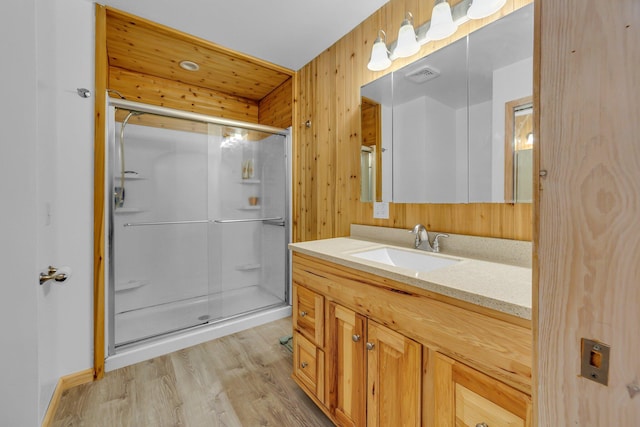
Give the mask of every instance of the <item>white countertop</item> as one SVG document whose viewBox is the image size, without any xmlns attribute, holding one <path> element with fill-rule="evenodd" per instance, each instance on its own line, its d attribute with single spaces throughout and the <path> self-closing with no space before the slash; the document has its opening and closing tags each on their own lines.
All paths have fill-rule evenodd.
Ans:
<svg viewBox="0 0 640 427">
<path fill-rule="evenodd" d="M 429 255 L 460 259 L 461 261 L 453 265 L 426 272 L 419 272 L 356 257 L 350 254 L 386 247 L 394 247 L 398 249 L 423 253 L 413 249 L 351 238 L 335 238 L 290 244 L 291 251 L 312 256 L 351 268 L 360 270 L 450 297 L 519 317 L 531 321 L 532 291 L 531 279 L 533 274 L 530 268 L 521 267 L 442 254 L 429 254 Z"/>
</svg>

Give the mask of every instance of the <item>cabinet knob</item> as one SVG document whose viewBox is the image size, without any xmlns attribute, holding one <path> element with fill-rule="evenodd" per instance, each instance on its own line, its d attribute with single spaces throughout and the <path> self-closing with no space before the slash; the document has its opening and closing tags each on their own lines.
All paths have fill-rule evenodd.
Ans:
<svg viewBox="0 0 640 427">
<path fill-rule="evenodd" d="M 367 342 L 366 345 L 367 350 L 371 351 L 372 350 L 374 349 L 375 345 L 375 344 L 371 342 Z"/>
<path fill-rule="evenodd" d="M 487 423 L 483 422 L 481 423 L 476 424 L 476 427 L 489 427 Z"/>
<path fill-rule="evenodd" d="M 305 317 L 308 313 L 305 311 L 301 311 L 300 314 L 301 317 Z"/>
<path fill-rule="evenodd" d="M 355 334 L 352 337 L 352 341 L 357 343 L 358 342 L 359 342 L 361 337 L 359 336 L 361 335 Z"/>
<path fill-rule="evenodd" d="M 306 362 L 302 362 L 301 365 L 302 369 L 306 368 L 308 365 L 308 363 Z"/>
</svg>

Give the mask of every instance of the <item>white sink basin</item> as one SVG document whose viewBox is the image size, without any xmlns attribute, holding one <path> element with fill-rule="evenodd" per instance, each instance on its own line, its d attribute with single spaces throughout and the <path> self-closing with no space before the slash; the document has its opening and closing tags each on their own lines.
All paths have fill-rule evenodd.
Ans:
<svg viewBox="0 0 640 427">
<path fill-rule="evenodd" d="M 388 247 L 370 250 L 350 254 L 354 257 L 377 262 L 389 265 L 422 272 L 426 272 L 456 264 L 461 260 L 435 256 L 427 253 L 421 253 L 406 251 Z"/>
</svg>

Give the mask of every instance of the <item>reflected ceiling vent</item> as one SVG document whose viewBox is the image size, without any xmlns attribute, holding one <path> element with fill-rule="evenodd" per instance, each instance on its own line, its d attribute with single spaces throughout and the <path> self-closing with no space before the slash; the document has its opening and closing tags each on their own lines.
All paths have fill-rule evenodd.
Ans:
<svg viewBox="0 0 640 427">
<path fill-rule="evenodd" d="M 440 73 L 437 69 L 427 66 L 418 69 L 410 72 L 405 75 L 406 78 L 411 81 L 418 84 L 423 83 L 438 77 Z"/>
</svg>

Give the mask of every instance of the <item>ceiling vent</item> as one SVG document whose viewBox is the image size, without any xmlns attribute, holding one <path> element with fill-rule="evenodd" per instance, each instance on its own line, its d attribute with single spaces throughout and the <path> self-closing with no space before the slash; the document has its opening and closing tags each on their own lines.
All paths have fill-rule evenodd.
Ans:
<svg viewBox="0 0 640 427">
<path fill-rule="evenodd" d="M 415 83 L 424 83 L 437 77 L 441 74 L 437 69 L 427 66 L 426 66 L 410 72 L 405 75 L 407 79 Z"/>
</svg>

